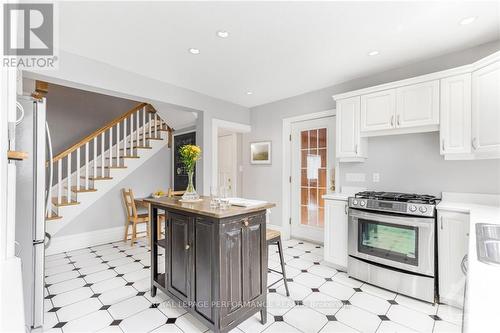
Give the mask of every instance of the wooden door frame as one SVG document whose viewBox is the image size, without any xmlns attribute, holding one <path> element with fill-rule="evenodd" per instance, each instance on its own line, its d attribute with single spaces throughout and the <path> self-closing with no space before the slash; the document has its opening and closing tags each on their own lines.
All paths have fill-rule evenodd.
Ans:
<svg viewBox="0 0 500 333">
<path fill-rule="evenodd" d="M 291 184 L 290 180 L 291 174 L 291 139 L 290 141 L 292 123 L 309 120 L 328 117 L 336 117 L 336 108 L 328 110 L 291 117 L 283 119 L 282 124 L 282 192 L 282 224 L 280 228 L 269 225 L 267 226 L 276 229 L 280 229 L 283 239 L 290 239 L 291 233 L 291 226 L 290 221 L 292 213 L 291 210 Z M 339 176 L 339 160 L 334 156 L 334 162 L 336 186 L 335 192 L 337 192 L 339 188 L 338 184 Z"/>
</svg>

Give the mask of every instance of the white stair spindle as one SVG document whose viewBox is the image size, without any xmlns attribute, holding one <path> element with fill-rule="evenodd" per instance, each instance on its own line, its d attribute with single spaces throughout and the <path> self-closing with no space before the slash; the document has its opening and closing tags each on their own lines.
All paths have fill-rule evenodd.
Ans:
<svg viewBox="0 0 500 333">
<path fill-rule="evenodd" d="M 67 202 L 70 202 L 71 200 L 71 178 L 72 174 L 71 169 L 71 157 L 72 153 L 69 153 L 67 157 Z"/>
<path fill-rule="evenodd" d="M 151 113 L 148 113 L 148 129 L 149 133 L 148 136 L 151 137 L 152 137 L 152 128 L 151 119 L 152 121 L 151 117 Z"/>
<path fill-rule="evenodd" d="M 154 133 L 155 137 L 158 137 L 157 130 L 157 120 L 158 118 L 156 112 L 154 115 Z"/>
<path fill-rule="evenodd" d="M 104 178 L 105 174 L 104 168 L 105 164 L 105 132 L 101 133 L 101 177 Z"/>
<path fill-rule="evenodd" d="M 127 131 L 127 118 L 125 118 L 124 117 L 123 139 L 124 137 L 123 156 L 126 156 L 127 154 L 127 136 L 128 138 Z"/>
<path fill-rule="evenodd" d="M 87 141 L 85 144 L 85 189 L 88 190 L 89 188 L 89 157 L 88 159 L 89 151 L 89 144 Z"/>
<path fill-rule="evenodd" d="M 62 159 L 59 159 L 57 162 L 58 175 L 57 190 L 57 203 L 60 204 L 62 203 Z"/>
<path fill-rule="evenodd" d="M 133 154 L 133 123 L 133 115 L 132 113 L 130 117 L 129 132 L 129 155 L 132 156 Z"/>
<path fill-rule="evenodd" d="M 120 123 L 118 122 L 116 126 L 116 152 L 117 166 L 120 166 Z"/>
<path fill-rule="evenodd" d="M 140 145 L 139 142 L 139 111 L 137 111 L 135 115 L 136 121 L 135 135 L 136 139 L 136 144 L 134 145 L 138 146 Z"/>
<path fill-rule="evenodd" d="M 112 148 L 113 144 L 113 127 L 110 127 L 109 132 L 109 149 L 108 147 L 109 155 L 109 161 L 108 165 L 111 167 L 113 164 L 113 152 Z"/>
<path fill-rule="evenodd" d="M 96 177 L 97 175 L 97 141 L 98 137 L 96 135 L 93 140 L 93 176 Z"/>
<path fill-rule="evenodd" d="M 76 189 L 79 190 L 80 190 L 80 154 L 80 148 L 81 147 L 77 148 L 77 152 L 76 171 Z"/>
<path fill-rule="evenodd" d="M 143 107 L 142 112 L 142 127 L 143 143 L 144 148 L 146 145 L 146 113 L 146 109 L 147 108 Z"/>
</svg>

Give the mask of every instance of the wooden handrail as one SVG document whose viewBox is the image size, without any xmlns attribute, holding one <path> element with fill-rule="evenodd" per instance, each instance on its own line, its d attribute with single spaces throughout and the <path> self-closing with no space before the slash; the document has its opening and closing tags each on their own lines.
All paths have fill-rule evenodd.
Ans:
<svg viewBox="0 0 500 333">
<path fill-rule="evenodd" d="M 87 136 L 82 139 L 54 157 L 52 162 L 56 162 L 61 159 L 65 157 L 74 151 L 81 147 L 112 127 L 133 113 L 142 108 L 148 105 L 147 103 L 141 103 L 139 104 L 122 115 L 116 118 L 104 126 Z"/>
</svg>

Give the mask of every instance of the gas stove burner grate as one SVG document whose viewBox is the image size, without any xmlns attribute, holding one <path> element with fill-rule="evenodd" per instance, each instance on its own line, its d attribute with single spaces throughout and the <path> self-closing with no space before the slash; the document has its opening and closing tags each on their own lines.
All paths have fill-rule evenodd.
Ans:
<svg viewBox="0 0 500 333">
<path fill-rule="evenodd" d="M 435 204 L 438 199 L 434 196 L 428 195 L 414 194 L 410 194 L 394 192 L 384 192 L 366 191 L 356 193 L 355 197 L 358 198 L 381 200 L 395 201 L 404 202 L 426 204 Z"/>
</svg>

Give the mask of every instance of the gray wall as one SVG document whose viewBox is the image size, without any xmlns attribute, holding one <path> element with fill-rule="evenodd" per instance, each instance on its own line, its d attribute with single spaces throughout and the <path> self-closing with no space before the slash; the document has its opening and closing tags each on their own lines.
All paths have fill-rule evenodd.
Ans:
<svg viewBox="0 0 500 333">
<path fill-rule="evenodd" d="M 139 102 L 96 93 L 62 86 L 53 84 L 50 84 L 49 91 L 47 95 L 47 121 L 49 125 L 51 133 L 54 156 L 106 124 L 115 118 L 126 112 L 138 104 Z"/>
<path fill-rule="evenodd" d="M 374 75 L 354 80 L 297 96 L 252 108 L 251 119 L 252 132 L 243 136 L 243 161 L 244 165 L 243 182 L 243 197 L 259 198 L 277 203 L 277 207 L 272 210 L 270 223 L 281 226 L 284 219 L 281 212 L 282 170 L 282 119 L 286 118 L 336 108 L 331 95 L 443 70 L 470 63 L 494 52 L 500 50 L 500 40 L 463 51 L 438 57 Z M 462 162 L 444 161 L 439 155 L 436 134 L 415 134 L 406 136 L 396 136 L 384 138 L 370 138 L 368 162 L 362 164 L 350 163 L 341 163 L 341 178 L 337 185 L 346 184 L 344 180 L 346 172 L 366 173 L 368 179 L 372 172 L 379 172 L 382 178 L 375 188 L 436 193 L 443 190 L 455 190 L 465 192 L 477 192 L 500 193 L 500 186 L 498 182 L 498 161 L 476 161 Z M 249 165 L 249 141 L 272 140 L 272 166 Z M 413 170 L 420 170 L 414 181 L 405 179 L 409 167 Z M 387 157 L 385 147 L 389 142 L 391 163 L 386 162 Z M 350 185 L 373 187 L 372 182 L 356 183 Z M 409 153 L 411 149 L 419 150 L 419 155 Z M 427 165 L 432 165 L 433 171 Z M 414 161 L 409 165 L 408 160 Z"/>
<path fill-rule="evenodd" d="M 359 186 L 386 191 L 397 191 L 413 193 L 422 193 L 440 196 L 442 192 L 467 192 L 496 194 L 500 193 L 500 160 L 452 161 L 444 161 L 439 152 L 439 132 L 375 137 L 368 138 L 368 159 L 362 163 L 342 163 L 340 169 L 340 177 L 342 185 Z M 346 173 L 363 173 L 366 177 L 366 182 L 346 182 Z M 376 183 L 372 182 L 372 173 L 380 173 L 380 182 Z"/>
<path fill-rule="evenodd" d="M 132 188 L 135 197 L 142 197 L 147 196 L 160 189 L 165 191 L 170 187 L 171 167 L 171 149 L 165 146 L 152 157 L 121 182 L 114 187 L 96 202 L 84 211 L 75 219 L 69 224 L 57 233 L 57 237 L 64 236 L 110 228 L 125 226 L 125 210 L 121 194 L 121 188 Z"/>
</svg>

